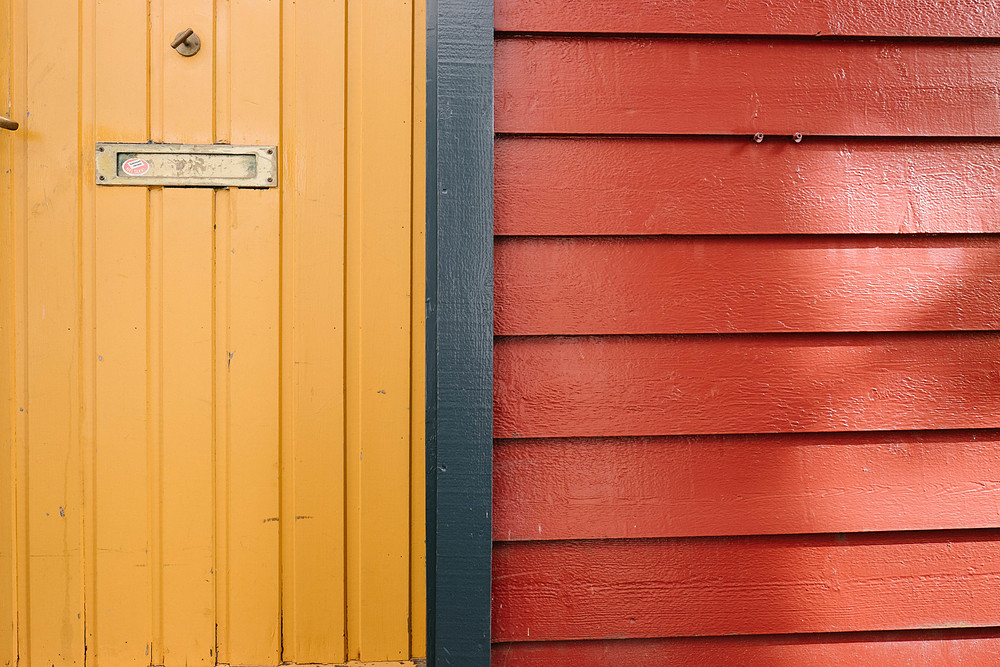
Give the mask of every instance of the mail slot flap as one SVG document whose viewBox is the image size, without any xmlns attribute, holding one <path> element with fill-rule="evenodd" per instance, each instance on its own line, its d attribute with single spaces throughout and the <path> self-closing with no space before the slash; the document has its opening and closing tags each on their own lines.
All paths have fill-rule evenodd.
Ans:
<svg viewBox="0 0 1000 667">
<path fill-rule="evenodd" d="M 203 145 L 98 143 L 96 147 L 96 177 L 98 185 L 159 185 L 163 186 L 268 188 L 277 186 L 277 173 L 276 146 L 237 146 L 218 144 Z"/>
</svg>

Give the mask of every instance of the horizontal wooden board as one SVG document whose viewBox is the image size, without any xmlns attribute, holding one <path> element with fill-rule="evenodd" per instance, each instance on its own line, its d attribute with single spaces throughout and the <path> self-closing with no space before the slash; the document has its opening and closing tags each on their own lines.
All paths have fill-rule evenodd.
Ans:
<svg viewBox="0 0 1000 667">
<path fill-rule="evenodd" d="M 498 338 L 494 352 L 494 437 L 602 436 L 988 428 L 1000 427 L 1000 333 L 903 333 L 899 334 L 773 334 L 769 335 Z"/>
<path fill-rule="evenodd" d="M 769 332 L 986 330 L 1000 327 L 1000 236 L 981 237 L 758 237 L 500 238 L 495 247 L 495 332 L 500 335 L 702 333 Z"/>
<path fill-rule="evenodd" d="M 774 134 L 908 136 L 1000 136 L 1000 44 L 992 42 L 834 40 L 727 38 L 650 38 L 512 37 L 497 40 L 495 50 L 495 91 L 496 131 L 509 133 Z"/>
<path fill-rule="evenodd" d="M 493 556 L 493 641 L 547 641 L 554 640 L 919 629 L 931 627 L 978 627 L 1000 625 L 1000 531 L 960 531 L 922 533 L 560 542 L 508 542 L 496 544 Z"/>
<path fill-rule="evenodd" d="M 823 667 L 834 665 L 871 665 L 881 667 L 947 666 L 980 667 L 995 667 L 1000 651 L 1000 630 L 995 628 L 893 632 L 876 632 L 736 637 L 716 637 L 588 641 L 503 643 L 494 645 L 491 664 L 497 667 L 663 667 L 667 665 L 693 665 L 700 667 Z"/>
<path fill-rule="evenodd" d="M 499 137 L 495 153 L 495 230 L 500 235 L 752 234 L 913 233 L 936 232 L 1000 232 L 1000 140 L 916 139 L 902 140 L 807 137 L 798 145 L 789 137 L 768 137 L 759 145 L 744 137 Z"/>
<path fill-rule="evenodd" d="M 812 0 L 808 2 L 776 2 L 765 0 L 699 0 L 695 2 L 688 0 L 593 0 L 497 0 L 495 4 L 495 27 L 500 31 L 707 34 L 910 36 L 997 37 L 1000 33 L 1000 4 L 994 0 L 955 0 L 945 3 L 938 0 Z"/>
<path fill-rule="evenodd" d="M 494 540 L 539 540 L 918 530 L 995 527 L 1000 519 L 1000 431 L 944 431 L 834 434 L 756 435 L 591 439 L 499 440 L 494 449 Z"/>
</svg>

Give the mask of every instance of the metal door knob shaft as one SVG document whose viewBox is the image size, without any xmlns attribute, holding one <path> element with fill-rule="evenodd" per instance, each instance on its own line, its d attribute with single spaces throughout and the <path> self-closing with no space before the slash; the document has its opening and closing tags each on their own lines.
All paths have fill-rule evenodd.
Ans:
<svg viewBox="0 0 1000 667">
<path fill-rule="evenodd" d="M 19 123 L 17 122 L 2 116 L 0 116 L 0 129 L 6 129 L 4 130 L 14 131 L 18 129 Z"/>
<path fill-rule="evenodd" d="M 201 42 L 199 37 L 194 33 L 193 29 L 189 28 L 177 34 L 175 38 L 171 43 L 171 47 L 175 49 L 180 55 L 187 57 L 195 55 L 201 49 Z"/>
</svg>

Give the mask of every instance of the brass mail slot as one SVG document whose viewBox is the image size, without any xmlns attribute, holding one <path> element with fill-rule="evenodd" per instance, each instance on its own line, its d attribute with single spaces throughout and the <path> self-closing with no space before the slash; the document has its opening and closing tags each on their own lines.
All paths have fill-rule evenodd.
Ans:
<svg viewBox="0 0 1000 667">
<path fill-rule="evenodd" d="M 98 143 L 96 149 L 96 181 L 98 185 L 160 185 L 164 186 L 268 188 L 277 186 L 277 146 L 237 146 L 218 144 L 203 145 Z"/>
</svg>

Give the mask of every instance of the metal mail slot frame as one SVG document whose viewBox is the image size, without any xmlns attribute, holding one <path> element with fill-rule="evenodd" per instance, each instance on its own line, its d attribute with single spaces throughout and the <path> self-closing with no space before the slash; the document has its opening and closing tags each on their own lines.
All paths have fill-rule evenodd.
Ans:
<svg viewBox="0 0 1000 667">
<path fill-rule="evenodd" d="M 277 186 L 277 146 L 239 146 L 223 144 L 111 143 L 96 143 L 96 184 L 101 185 L 114 185 L 204 187 L 219 188 L 223 187 L 268 188 Z"/>
</svg>

